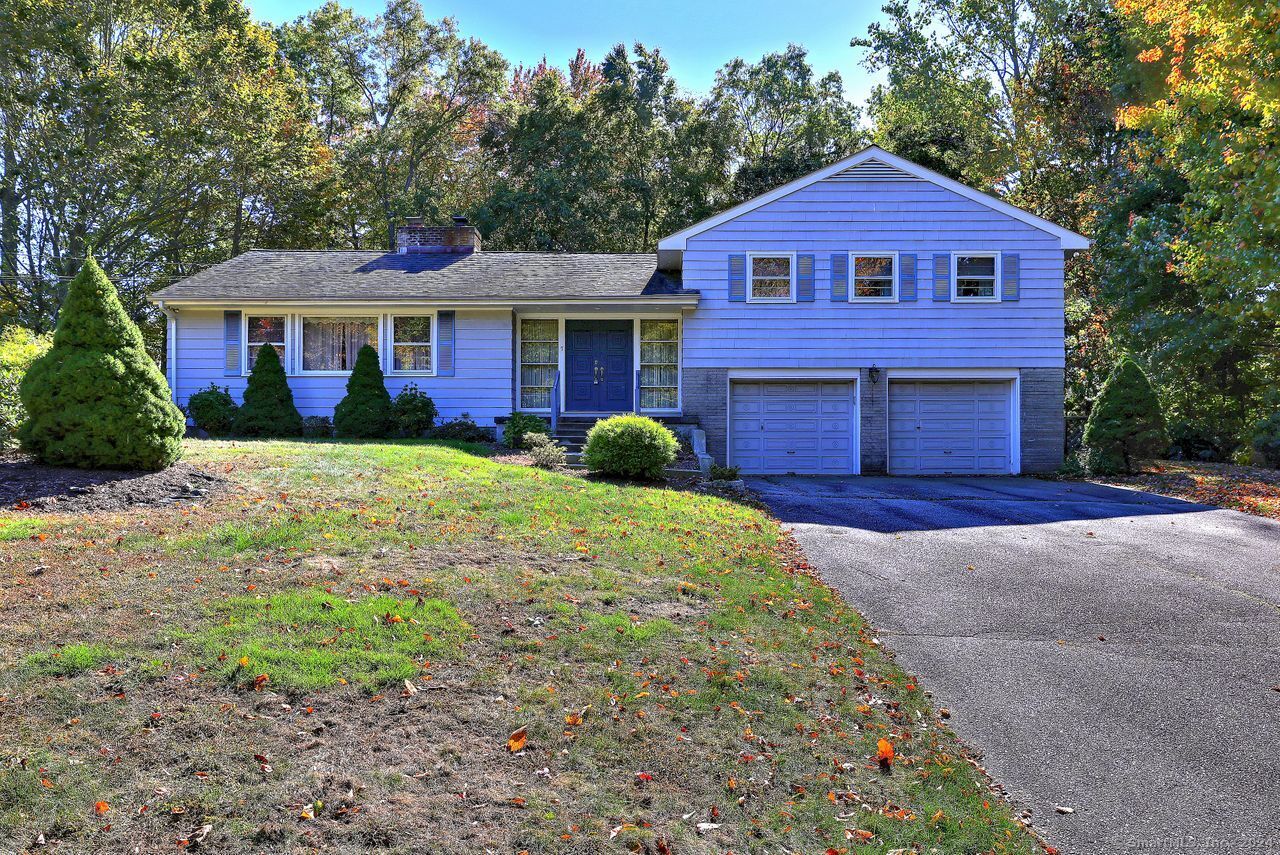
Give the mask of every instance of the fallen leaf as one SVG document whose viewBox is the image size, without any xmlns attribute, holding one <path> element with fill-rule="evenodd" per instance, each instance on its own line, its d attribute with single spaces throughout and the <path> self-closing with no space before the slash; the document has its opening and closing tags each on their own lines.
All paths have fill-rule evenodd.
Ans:
<svg viewBox="0 0 1280 855">
<path fill-rule="evenodd" d="M 102 816 L 109 812 L 110 808 L 109 803 L 105 801 L 97 801 L 94 805 L 95 815 Z"/>
<path fill-rule="evenodd" d="M 507 741 L 507 747 L 510 753 L 515 753 L 524 749 L 527 741 L 527 727 L 523 726 L 511 733 Z"/>
<path fill-rule="evenodd" d="M 889 772 L 894 761 L 894 746 L 886 739 L 882 738 L 877 741 L 877 757 L 881 770 L 885 772 Z"/>
</svg>

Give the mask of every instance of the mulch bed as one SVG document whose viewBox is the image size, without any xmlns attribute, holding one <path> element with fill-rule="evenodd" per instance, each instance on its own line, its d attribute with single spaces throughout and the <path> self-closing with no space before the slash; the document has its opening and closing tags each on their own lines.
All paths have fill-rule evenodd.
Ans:
<svg viewBox="0 0 1280 855">
<path fill-rule="evenodd" d="M 228 488 L 228 481 L 183 462 L 158 472 L 78 469 L 40 465 L 29 456 L 11 452 L 0 452 L 0 509 L 67 512 L 123 510 L 131 508 L 168 506 L 177 503 L 193 503 L 223 492 Z"/>
<path fill-rule="evenodd" d="M 1110 476 L 1093 479 L 1103 483 L 1132 488 L 1205 504 L 1213 505 L 1280 520 L 1280 470 L 1235 464 L 1179 461 L 1150 461 L 1142 466 L 1141 471 L 1130 475 Z"/>
</svg>

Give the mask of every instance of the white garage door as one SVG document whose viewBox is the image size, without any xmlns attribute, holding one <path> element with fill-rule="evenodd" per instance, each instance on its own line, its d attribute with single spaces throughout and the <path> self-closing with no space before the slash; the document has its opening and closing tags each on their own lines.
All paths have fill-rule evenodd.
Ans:
<svg viewBox="0 0 1280 855">
<path fill-rule="evenodd" d="M 1011 470 L 1011 452 L 1012 438 L 1010 408 L 1011 381 L 998 382 L 891 382 L 889 389 L 889 470 L 891 474 L 1008 474 Z"/>
<path fill-rule="evenodd" d="M 750 474 L 850 474 L 856 471 L 854 382 L 751 381 L 732 383 L 730 393 L 729 437 L 731 464 Z"/>
</svg>

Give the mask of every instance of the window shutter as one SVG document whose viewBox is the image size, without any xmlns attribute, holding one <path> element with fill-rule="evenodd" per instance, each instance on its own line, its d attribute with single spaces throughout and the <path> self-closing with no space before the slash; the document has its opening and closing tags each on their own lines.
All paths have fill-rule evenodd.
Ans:
<svg viewBox="0 0 1280 855">
<path fill-rule="evenodd" d="M 438 338 L 437 371 L 437 376 L 455 376 L 455 311 L 440 311 L 437 316 L 437 334 Z"/>
<path fill-rule="evenodd" d="M 913 302 L 917 300 L 917 256 L 913 254 L 899 254 L 900 273 L 899 290 L 899 300 L 903 302 Z"/>
<path fill-rule="evenodd" d="M 735 302 L 746 302 L 746 254 L 731 254 L 728 259 L 728 300 Z"/>
<path fill-rule="evenodd" d="M 241 311 L 224 311 L 224 345 L 225 351 L 224 376 L 241 376 Z"/>
<path fill-rule="evenodd" d="M 950 270 L 951 257 L 949 253 L 934 254 L 934 269 L 933 302 L 951 302 Z"/>
<path fill-rule="evenodd" d="M 1001 300 L 1006 301 L 1018 301 L 1020 296 L 1020 256 L 1016 253 L 1002 253 L 1001 264 L 1002 276 Z"/>
<path fill-rule="evenodd" d="M 802 254 L 797 256 L 797 302 L 813 302 L 815 298 L 815 256 L 811 254 Z"/>
<path fill-rule="evenodd" d="M 836 302 L 848 302 L 848 267 L 849 257 L 847 253 L 836 253 L 831 255 L 831 301 Z"/>
</svg>

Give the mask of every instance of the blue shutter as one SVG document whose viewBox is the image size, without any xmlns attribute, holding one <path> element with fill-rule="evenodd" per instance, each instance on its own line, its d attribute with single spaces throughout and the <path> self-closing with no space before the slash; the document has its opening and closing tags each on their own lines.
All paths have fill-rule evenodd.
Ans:
<svg viewBox="0 0 1280 855">
<path fill-rule="evenodd" d="M 899 261 L 900 268 L 899 275 L 899 300 L 903 302 L 913 302 L 917 300 L 917 256 L 913 254 L 899 254 Z"/>
<path fill-rule="evenodd" d="M 951 255 L 947 253 L 934 254 L 934 273 L 933 302 L 951 302 L 950 270 L 951 266 Z"/>
<path fill-rule="evenodd" d="M 1006 301 L 1018 301 L 1020 296 L 1020 256 L 1016 253 L 1002 253 L 1002 277 L 1001 300 Z"/>
<path fill-rule="evenodd" d="M 797 256 L 797 302 L 813 302 L 815 298 L 815 256 L 811 254 L 802 254 Z"/>
<path fill-rule="evenodd" d="M 440 311 L 437 316 L 437 376 L 455 376 L 455 311 Z"/>
<path fill-rule="evenodd" d="M 241 311 L 224 311 L 224 347 L 225 351 L 224 364 L 224 376 L 241 376 Z"/>
<path fill-rule="evenodd" d="M 746 254 L 731 254 L 728 259 L 728 300 L 735 302 L 746 302 Z"/>
<path fill-rule="evenodd" d="M 848 265 L 849 257 L 847 253 L 836 253 L 831 255 L 831 301 L 836 302 L 848 302 Z"/>
</svg>

